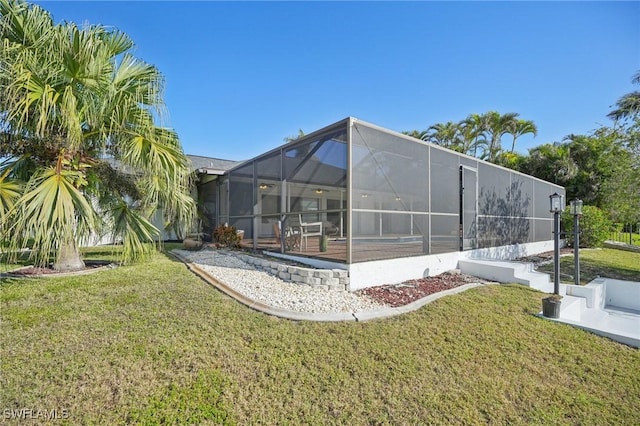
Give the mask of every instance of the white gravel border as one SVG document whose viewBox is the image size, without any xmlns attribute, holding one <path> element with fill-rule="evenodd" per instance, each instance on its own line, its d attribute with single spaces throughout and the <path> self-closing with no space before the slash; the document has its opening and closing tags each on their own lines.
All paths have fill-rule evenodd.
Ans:
<svg viewBox="0 0 640 426">
<path fill-rule="evenodd" d="M 203 250 L 195 252 L 176 249 L 172 251 L 182 258 L 196 265 L 205 272 L 231 289 L 249 299 L 275 308 L 294 312 L 313 313 L 351 313 L 375 311 L 388 307 L 374 301 L 366 296 L 361 296 L 345 291 L 330 291 L 315 288 L 305 284 L 286 282 L 265 272 L 255 270 L 253 266 L 222 250 Z"/>
</svg>

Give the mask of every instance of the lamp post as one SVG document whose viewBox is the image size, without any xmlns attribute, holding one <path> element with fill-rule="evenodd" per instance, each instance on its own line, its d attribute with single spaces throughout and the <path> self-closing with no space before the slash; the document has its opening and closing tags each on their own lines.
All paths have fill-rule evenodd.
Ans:
<svg viewBox="0 0 640 426">
<path fill-rule="evenodd" d="M 582 209 L 583 203 L 581 199 L 576 199 L 570 202 L 570 211 L 574 218 L 574 274 L 574 285 L 580 285 L 580 275 L 579 252 L 579 218 L 582 214 Z"/>
<path fill-rule="evenodd" d="M 563 196 L 557 193 L 555 193 L 549 196 L 550 202 L 550 212 L 554 214 L 554 231 L 553 229 L 554 237 L 554 294 L 559 295 L 559 280 L 560 272 L 559 251 L 560 229 L 560 214 L 564 209 L 564 205 Z"/>
</svg>

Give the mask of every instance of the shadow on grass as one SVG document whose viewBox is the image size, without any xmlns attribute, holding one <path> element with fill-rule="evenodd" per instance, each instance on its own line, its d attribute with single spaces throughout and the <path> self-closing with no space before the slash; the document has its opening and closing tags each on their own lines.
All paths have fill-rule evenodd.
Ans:
<svg viewBox="0 0 640 426">
<path fill-rule="evenodd" d="M 81 248 L 81 252 L 82 260 L 86 262 L 106 262 L 120 264 L 122 249 L 122 245 L 108 245 L 88 247 Z M 4 252 L 0 253 L 0 273 L 11 271 L 21 267 L 33 265 L 33 259 L 30 250 L 26 250 L 16 254 Z M 168 253 L 175 248 L 182 248 L 182 243 L 171 242 L 162 244 L 158 251 L 167 256 L 171 261 L 180 262 Z M 48 262 L 50 264 L 54 263 L 54 258 L 50 258 Z"/>
</svg>

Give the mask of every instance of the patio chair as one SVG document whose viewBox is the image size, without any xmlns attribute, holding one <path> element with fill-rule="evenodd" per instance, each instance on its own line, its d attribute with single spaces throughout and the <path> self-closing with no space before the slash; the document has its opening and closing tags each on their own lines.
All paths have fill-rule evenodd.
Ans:
<svg viewBox="0 0 640 426">
<path fill-rule="evenodd" d="M 299 230 L 291 227 L 285 227 L 284 241 L 286 250 L 291 250 L 296 247 L 300 247 L 300 234 Z M 279 246 L 281 242 L 281 221 L 273 222 L 273 228 L 276 242 Z"/>
<path fill-rule="evenodd" d="M 305 249 L 306 251 L 308 244 L 308 237 L 313 236 L 323 236 L 323 222 L 303 222 L 301 213 L 298 216 L 300 226 L 300 230 L 301 240 L 304 241 Z M 302 251 L 302 244 L 300 244 L 300 251 Z"/>
</svg>

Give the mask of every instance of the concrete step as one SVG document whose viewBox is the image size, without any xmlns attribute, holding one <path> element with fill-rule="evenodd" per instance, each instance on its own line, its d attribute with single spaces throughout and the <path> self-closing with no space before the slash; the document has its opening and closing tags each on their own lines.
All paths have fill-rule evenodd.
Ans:
<svg viewBox="0 0 640 426">
<path fill-rule="evenodd" d="M 554 289 L 554 285 L 551 281 L 548 274 L 535 271 L 533 271 L 525 274 L 521 274 L 515 277 L 515 282 L 526 285 L 537 290 L 548 293 L 553 293 Z"/>
<path fill-rule="evenodd" d="M 499 282 L 508 283 L 519 283 L 536 289 L 545 292 L 553 293 L 553 284 L 550 280 L 548 274 L 542 273 L 535 271 L 531 263 L 501 261 L 468 259 L 459 260 L 458 268 L 464 273 Z"/>
<path fill-rule="evenodd" d="M 583 297 L 568 296 L 564 295 L 561 301 L 561 307 L 560 316 L 561 318 L 573 321 L 580 321 L 584 310 L 587 309 L 586 299 Z"/>
</svg>

